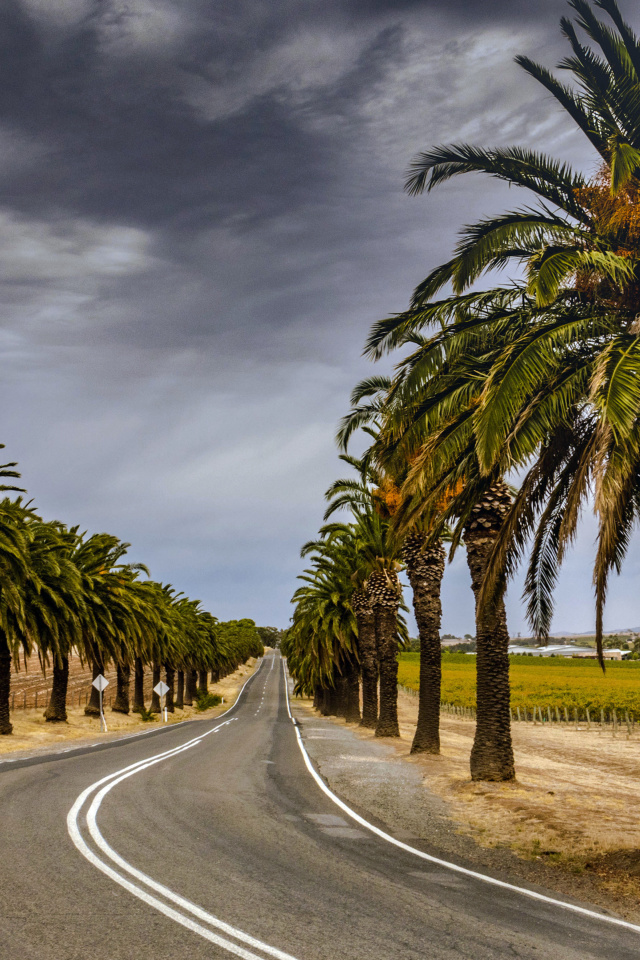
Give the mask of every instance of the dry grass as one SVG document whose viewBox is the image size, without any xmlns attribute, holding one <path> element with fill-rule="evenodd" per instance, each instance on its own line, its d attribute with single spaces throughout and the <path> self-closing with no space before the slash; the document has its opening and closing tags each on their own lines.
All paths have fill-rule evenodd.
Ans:
<svg viewBox="0 0 640 960">
<path fill-rule="evenodd" d="M 109 732 L 105 734 L 100 730 L 100 719 L 84 716 L 84 707 L 73 707 L 68 710 L 68 723 L 47 723 L 43 718 L 44 702 L 42 708 L 18 710 L 12 714 L 13 735 L 0 737 L 0 755 L 18 751 L 55 749 L 58 744 L 86 739 L 95 742 L 116 735 L 140 732 L 157 727 L 161 721 L 143 722 L 137 714 L 125 715 L 113 712 L 107 707 L 105 714 Z M 234 673 L 215 684 L 209 684 L 209 692 L 219 694 L 225 699 L 223 704 L 201 713 L 190 706 L 169 715 L 169 723 L 176 723 L 193 718 L 214 718 L 225 711 L 234 703 L 243 684 L 256 667 L 257 661 L 252 658 Z"/>
</svg>

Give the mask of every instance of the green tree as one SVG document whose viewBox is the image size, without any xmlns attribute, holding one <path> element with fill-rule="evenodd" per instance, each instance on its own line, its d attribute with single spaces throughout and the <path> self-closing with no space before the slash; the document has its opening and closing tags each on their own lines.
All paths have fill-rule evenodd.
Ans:
<svg viewBox="0 0 640 960">
<path fill-rule="evenodd" d="M 370 377 L 358 385 L 352 393 L 352 409 L 343 419 L 337 438 L 340 446 L 346 450 L 355 428 L 364 428 L 375 441 L 367 461 L 370 477 L 375 485 L 371 491 L 365 485 L 345 487 L 351 498 L 363 502 L 372 497 L 375 508 L 388 525 L 389 540 L 394 542 L 398 553 L 404 563 L 412 591 L 413 606 L 420 637 L 420 677 L 417 726 L 412 745 L 412 752 L 440 753 L 439 724 L 440 720 L 441 656 L 440 628 L 442 611 L 440 598 L 445 556 L 443 540 L 448 538 L 448 531 L 444 530 L 436 537 L 432 537 L 428 526 L 417 521 L 399 538 L 393 526 L 393 519 L 402 501 L 401 486 L 406 478 L 407 462 L 394 458 L 394 474 L 373 468 L 369 461 L 380 438 L 380 432 L 388 418 L 386 399 L 394 384 L 388 377 Z"/>
<path fill-rule="evenodd" d="M 372 485 L 379 479 L 374 473 L 367 458 L 359 459 L 342 454 L 341 459 L 351 465 L 359 474 L 358 480 L 344 479 L 336 481 L 328 490 L 326 496 L 330 504 L 326 512 L 325 519 L 341 508 L 349 507 L 355 520 L 351 526 L 355 536 L 354 562 L 358 564 L 351 575 L 359 578 L 361 588 L 356 597 L 356 609 L 360 615 L 363 636 L 368 637 L 366 614 L 367 604 L 372 610 L 380 687 L 378 720 L 375 728 L 377 736 L 399 737 L 397 709 L 397 659 L 399 636 L 399 616 L 402 603 L 402 592 L 398 572 L 401 568 L 398 539 L 393 535 L 388 516 L 381 507 L 381 499 Z M 368 650 L 364 659 L 369 660 Z"/>
<path fill-rule="evenodd" d="M 535 535 L 527 586 L 530 614 L 537 634 L 548 633 L 557 568 L 575 534 L 579 515 L 595 485 L 599 530 L 595 569 L 597 643 L 602 647 L 602 613 L 610 571 L 620 567 L 636 520 L 640 391 L 637 385 L 640 215 L 640 107 L 636 93 L 640 82 L 640 43 L 612 0 L 572 0 L 577 21 L 561 20 L 572 53 L 561 65 L 574 81 L 574 88 L 559 82 L 547 69 L 521 56 L 517 62 L 552 94 L 595 149 L 602 167 L 591 180 L 552 158 L 522 148 L 484 149 L 465 144 L 436 148 L 415 158 L 407 185 L 410 192 L 420 193 L 465 172 L 482 172 L 533 192 L 538 198 L 534 206 L 511 211 L 466 228 L 453 258 L 430 274 L 417 288 L 410 312 L 380 325 L 373 335 L 371 349 L 415 334 L 447 309 L 447 301 L 433 301 L 447 282 L 454 287 L 448 306 L 455 322 L 447 326 L 448 350 L 460 348 L 474 321 L 472 308 L 492 303 L 491 324 L 500 348 L 485 376 L 469 421 L 481 472 L 502 474 L 535 458 L 488 563 L 490 575 L 481 592 L 493 591 L 505 571 L 511 572 L 531 535 Z M 526 280 L 512 288 L 471 295 L 466 292 L 486 271 L 513 263 L 524 269 Z M 604 11 L 613 25 L 598 20 L 593 8 Z M 468 309 L 459 320 L 461 297 Z M 578 29 L 586 33 L 589 43 L 580 41 Z M 501 297 L 506 310 L 496 309 Z"/>
</svg>

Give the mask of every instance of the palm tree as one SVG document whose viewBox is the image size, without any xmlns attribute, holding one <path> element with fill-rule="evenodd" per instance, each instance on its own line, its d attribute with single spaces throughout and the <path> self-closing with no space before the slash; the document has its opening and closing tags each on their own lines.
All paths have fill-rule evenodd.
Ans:
<svg viewBox="0 0 640 960">
<path fill-rule="evenodd" d="M 420 661 L 418 718 L 411 749 L 412 753 L 423 752 L 436 754 L 440 752 L 441 652 L 440 630 L 442 613 L 441 588 L 445 564 L 445 550 L 440 540 L 430 545 L 425 534 L 418 532 L 409 534 L 404 538 L 402 553 L 413 595 L 413 603 L 420 640 Z"/>
<path fill-rule="evenodd" d="M 357 547 L 355 553 L 360 569 L 366 577 L 363 582 L 366 589 L 366 597 L 372 609 L 380 683 L 380 705 L 376 731 L 377 736 L 399 736 L 397 712 L 397 660 L 399 633 L 399 614 L 402 603 L 402 595 L 398 572 L 401 566 L 399 559 L 399 542 L 392 532 L 388 511 L 382 508 L 382 499 L 373 484 L 382 482 L 374 471 L 368 458 L 358 459 L 342 454 L 340 458 L 356 469 L 360 476 L 358 480 L 342 479 L 335 482 L 328 490 L 326 496 L 330 503 L 325 519 L 339 509 L 349 506 L 353 513 Z"/>
<path fill-rule="evenodd" d="M 149 573 L 144 565 L 122 562 L 130 545 L 111 535 L 102 533 L 93 535 L 80 543 L 74 560 L 84 574 L 87 604 L 91 614 L 91 623 L 84 633 L 82 647 L 83 654 L 92 665 L 93 679 L 104 672 L 107 663 L 111 661 L 116 664 L 117 684 L 116 696 L 112 709 L 116 712 L 128 713 L 130 708 L 129 691 L 131 665 L 137 656 L 148 650 L 158 628 L 158 620 L 145 585 L 137 580 L 140 572 Z M 86 715 L 95 716 L 99 714 L 99 694 L 93 685 L 90 698 L 85 710 Z"/>
<path fill-rule="evenodd" d="M 442 612 L 440 594 L 445 554 L 441 539 L 448 536 L 446 530 L 437 540 L 430 537 L 428 529 L 418 523 L 400 540 L 400 552 L 412 590 L 413 606 L 420 637 L 420 677 L 417 726 L 412 745 L 412 752 L 440 753 L 439 729 L 441 688 L 441 653 L 440 630 Z M 387 397 L 393 386 L 393 381 L 387 377 L 375 376 L 360 382 L 352 393 L 350 412 L 343 418 L 337 438 L 339 444 L 345 451 L 356 428 L 364 428 L 377 444 L 387 415 L 386 404 Z M 402 495 L 398 485 L 406 476 L 407 464 L 394 463 L 395 477 L 368 464 L 371 480 L 378 485 L 371 490 L 346 482 L 345 490 L 354 501 L 364 502 L 372 496 L 377 512 L 392 525 L 393 518 L 402 500 Z M 374 455 L 371 449 L 369 459 Z"/>
<path fill-rule="evenodd" d="M 313 681 L 308 685 L 325 716 L 334 713 L 352 723 L 360 720 L 358 676 L 359 672 L 357 631 L 351 597 L 351 582 L 353 547 L 352 530 L 344 525 L 333 525 L 321 529 L 319 539 L 303 545 L 301 556 L 311 555 L 312 568 L 299 577 L 308 584 L 295 592 L 293 601 L 297 604 L 291 636 L 309 645 L 309 651 L 315 651 L 315 661 L 307 661 L 307 667 L 314 666 Z"/>
<path fill-rule="evenodd" d="M 488 563 L 494 586 L 507 568 L 512 570 L 542 511 L 527 583 L 532 617 L 542 636 L 548 628 L 552 606 L 548 585 L 575 533 L 578 516 L 594 482 L 600 529 L 594 576 L 596 591 L 596 627 L 600 653 L 603 605 L 610 571 L 621 564 L 637 514 L 634 505 L 639 462 L 637 442 L 640 396 L 637 386 L 640 216 L 640 107 L 636 93 L 640 82 L 640 42 L 621 15 L 615 0 L 572 0 L 578 22 L 562 19 L 562 28 L 573 55 L 561 64 L 575 78 L 577 90 L 569 89 L 543 67 L 521 56 L 517 62 L 552 94 L 587 137 L 601 160 L 601 171 L 590 180 L 546 156 L 518 148 L 487 150 L 464 144 L 434 149 L 416 158 L 408 182 L 408 190 L 415 194 L 465 172 L 483 172 L 532 191 L 539 199 L 537 206 L 509 212 L 466 229 L 453 259 L 433 272 L 416 290 L 410 313 L 387 322 L 374 333 L 372 348 L 417 331 L 442 311 L 443 303 L 431 302 L 445 282 L 452 282 L 457 299 L 485 270 L 512 262 L 523 264 L 528 281 L 513 292 L 522 299 L 520 308 L 509 310 L 516 336 L 498 332 L 503 346 L 488 372 L 471 418 L 480 470 L 499 474 L 536 458 L 522 488 L 537 497 L 533 510 L 525 495 L 519 498 Z M 452 341 L 460 340 L 461 324 L 455 322 L 447 332 Z M 605 11 L 614 27 L 599 22 L 592 7 Z M 581 43 L 576 27 L 586 32 L 592 46 Z"/>
<path fill-rule="evenodd" d="M 62 523 L 54 522 L 46 523 L 37 519 L 30 522 L 32 527 L 29 548 L 32 577 L 26 590 L 26 631 L 34 638 L 43 665 L 51 655 L 53 662 L 53 682 L 49 703 L 44 715 L 47 722 L 63 722 L 67 721 L 66 700 L 69 670 L 68 658 L 72 648 L 82 642 L 83 630 L 87 622 L 87 611 L 83 589 L 82 575 L 73 561 L 73 555 L 77 542 L 77 529 L 67 530 Z"/>
<path fill-rule="evenodd" d="M 6 498 L 0 501 L 0 716 L 0 735 L 12 734 L 13 727 L 10 718 L 11 659 L 18 657 L 20 649 L 28 657 L 32 648 L 32 641 L 25 628 L 25 607 L 24 596 L 26 584 L 30 582 L 29 548 L 30 532 L 26 522 L 33 516 L 33 511 L 20 500 L 13 501 Z M 7 470 L 15 464 L 0 468 L 0 476 L 17 476 Z"/>
<path fill-rule="evenodd" d="M 514 772 L 509 727 L 508 634 L 502 596 L 504 585 L 501 581 L 485 607 L 477 598 L 486 564 L 486 536 L 483 540 L 482 567 L 478 567 L 478 534 L 474 511 L 482 510 L 482 525 L 493 545 L 505 521 L 500 499 L 492 494 L 502 489 L 498 472 L 484 476 L 478 464 L 473 416 L 484 381 L 499 348 L 478 318 L 480 307 L 477 295 L 472 305 L 461 296 L 456 304 L 439 305 L 439 317 L 454 312 L 464 329 L 464 350 L 450 344 L 446 328 L 427 340 L 408 329 L 393 332 L 393 346 L 409 345 L 411 352 L 402 361 L 382 400 L 378 396 L 373 405 L 355 406 L 351 416 L 362 423 L 372 408 L 381 428 L 369 455 L 383 470 L 395 499 L 392 512 L 396 535 L 419 538 L 407 542 L 407 559 L 417 565 L 409 572 L 415 587 L 414 596 L 425 601 L 416 611 L 418 622 L 424 624 L 424 704 L 415 749 L 438 750 L 439 660 L 439 588 L 443 567 L 437 551 L 428 555 L 424 548 L 432 548 L 452 523 L 453 551 L 464 537 L 476 601 L 476 632 L 482 651 L 478 659 L 478 722 L 472 760 L 472 777 L 479 779 L 512 779 Z M 503 314 L 507 304 L 494 295 L 484 306 L 484 312 Z M 421 554 L 424 558 L 422 571 L 417 567 Z M 360 386 L 356 392 L 362 398 L 366 389 Z M 496 638 L 502 638 L 499 656 Z M 398 477 L 399 488 L 395 488 L 392 478 Z M 495 505 L 495 517 L 489 514 Z"/>
<path fill-rule="evenodd" d="M 360 661 L 362 681 L 362 711 L 361 726 L 375 729 L 378 721 L 378 682 L 379 676 L 376 641 L 375 618 L 370 593 L 363 582 L 362 586 L 356 588 L 351 595 L 351 605 L 356 618 L 358 638 L 358 650 Z"/>
</svg>

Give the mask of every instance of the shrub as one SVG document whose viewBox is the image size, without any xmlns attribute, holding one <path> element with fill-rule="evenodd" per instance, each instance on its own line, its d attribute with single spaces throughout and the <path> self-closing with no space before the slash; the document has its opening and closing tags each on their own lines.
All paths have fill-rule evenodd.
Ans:
<svg viewBox="0 0 640 960">
<path fill-rule="evenodd" d="M 222 697 L 217 694 L 205 693 L 197 695 L 196 704 L 196 709 L 198 712 L 202 712 L 217 706 L 222 703 Z"/>
</svg>

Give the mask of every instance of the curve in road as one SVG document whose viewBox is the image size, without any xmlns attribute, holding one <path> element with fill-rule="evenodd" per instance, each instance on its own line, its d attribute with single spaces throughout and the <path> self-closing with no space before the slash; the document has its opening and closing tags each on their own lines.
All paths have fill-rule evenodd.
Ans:
<svg viewBox="0 0 640 960">
<path fill-rule="evenodd" d="M 452 864 L 419 847 L 409 847 L 336 797 L 313 769 L 297 726 L 290 719 L 285 676 L 277 654 L 265 658 L 230 712 L 215 721 L 197 721 L 161 731 L 163 750 L 152 752 L 150 738 L 113 743 L 110 748 L 0 768 L 1 858 L 0 955 L 19 960 L 81 960 L 100 952 L 115 960 L 242 957 L 253 960 L 425 960 L 506 960 L 581 960 L 610 957 L 626 960 L 640 957 L 638 930 L 585 905 L 560 903 L 547 891 L 528 891 L 500 878 L 486 878 L 461 864 Z"/>
</svg>

